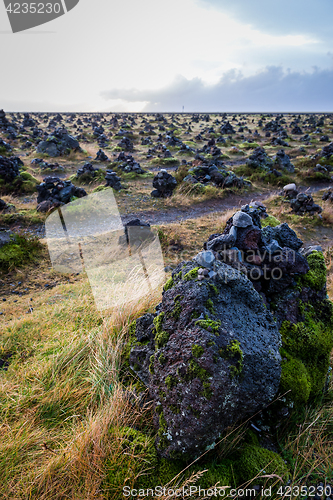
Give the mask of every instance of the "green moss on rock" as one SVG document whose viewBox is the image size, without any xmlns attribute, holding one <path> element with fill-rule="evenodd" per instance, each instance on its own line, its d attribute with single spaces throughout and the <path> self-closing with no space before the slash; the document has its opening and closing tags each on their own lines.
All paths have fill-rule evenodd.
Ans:
<svg viewBox="0 0 333 500">
<path fill-rule="evenodd" d="M 195 344 L 193 345 L 192 346 L 192 353 L 194 357 L 199 358 L 204 352 L 204 348 L 202 346 Z"/>
<path fill-rule="evenodd" d="M 326 282 L 327 271 L 325 263 L 324 255 L 320 252 L 314 250 L 307 258 L 310 269 L 307 274 L 301 277 L 301 283 L 312 288 L 319 291 L 325 286 Z"/>
<path fill-rule="evenodd" d="M 174 282 L 172 278 L 173 277 L 170 277 L 165 284 L 163 290 L 166 291 L 170 289 L 174 286 Z"/>
<path fill-rule="evenodd" d="M 267 484 L 267 478 L 259 478 L 263 475 L 275 474 L 282 478 L 284 485 L 289 479 L 289 471 L 281 456 L 269 450 L 253 445 L 246 445 L 241 451 L 241 455 L 237 463 L 237 467 L 241 481 L 250 481 L 256 477 L 255 482 L 257 484 Z M 275 484 L 276 478 L 272 478 L 270 481 Z"/>
<path fill-rule="evenodd" d="M 156 356 L 152 355 L 150 357 L 149 371 L 152 375 L 154 372 L 154 361 L 155 357 Z"/>
<path fill-rule="evenodd" d="M 209 319 L 207 315 L 206 318 L 203 320 L 199 320 L 195 322 L 195 325 L 200 327 L 208 331 L 211 331 L 217 335 L 218 335 L 218 331 L 221 325 L 221 321 L 220 320 L 216 321 Z"/>
<path fill-rule="evenodd" d="M 243 370 L 243 361 L 244 357 L 240 346 L 240 342 L 237 340 L 232 340 L 225 349 L 220 349 L 219 352 L 220 356 L 225 359 L 236 360 L 236 365 L 230 365 L 230 373 L 232 378 L 237 377 L 235 376 L 240 376 Z"/>
<path fill-rule="evenodd" d="M 158 316 L 154 318 L 153 323 L 154 323 L 156 332 L 155 337 L 155 343 L 156 349 L 158 349 L 162 347 L 168 342 L 169 338 L 169 334 L 165 331 L 162 328 L 162 326 L 165 314 L 164 312 L 161 312 Z"/>
<path fill-rule="evenodd" d="M 314 308 L 311 304 L 306 304 L 300 303 L 304 312 L 304 321 L 294 324 L 287 321 L 282 323 L 280 331 L 282 339 L 282 346 L 281 355 L 288 360 L 282 364 L 282 369 L 281 390 L 289 388 L 292 390 L 291 394 L 295 402 L 302 402 L 306 396 L 314 399 L 321 396 L 324 388 L 330 361 L 330 356 L 333 346 L 333 332 L 332 328 L 333 306 L 329 300 L 320 301 Z M 299 391 L 305 391 L 303 396 Z"/>
<path fill-rule="evenodd" d="M 283 394 L 291 390 L 291 397 L 293 401 L 298 404 L 305 404 L 309 398 L 311 390 L 311 381 L 307 370 L 301 360 L 294 358 L 286 352 L 281 366 L 282 368 L 280 389 Z"/>
<path fill-rule="evenodd" d="M 27 264 L 40 254 L 42 248 L 41 244 L 37 238 L 26 238 L 25 236 L 15 235 L 10 243 L 6 244 L 0 248 L 0 271 L 7 271 L 14 268 L 23 266 Z"/>
<path fill-rule="evenodd" d="M 193 280 L 197 278 L 198 278 L 198 270 L 201 268 L 197 267 L 186 273 L 183 279 L 186 281 Z"/>
<path fill-rule="evenodd" d="M 208 379 L 210 375 L 209 374 L 203 367 L 199 366 L 198 362 L 193 359 L 191 359 L 188 364 L 187 373 L 185 377 L 185 380 L 190 381 L 196 378 L 201 379 L 199 380 L 204 381 Z"/>
<path fill-rule="evenodd" d="M 269 215 L 269 216 L 261 220 L 261 224 L 262 228 L 266 227 L 267 226 L 275 227 L 281 224 L 281 223 L 278 219 L 271 215 Z"/>
<path fill-rule="evenodd" d="M 111 428 L 109 433 L 114 434 L 115 439 L 121 437 L 120 441 L 123 452 L 120 460 L 115 461 L 112 457 L 105 460 L 105 469 L 106 475 L 105 488 L 113 497 L 118 494 L 119 498 L 125 485 L 132 486 L 135 479 L 135 487 L 150 487 L 151 481 L 151 476 L 158 467 L 158 460 L 154 444 L 154 439 L 145 435 L 139 431 L 126 427 L 118 429 Z"/>
<path fill-rule="evenodd" d="M 185 297 L 182 295 L 177 295 L 174 299 L 175 306 L 171 314 L 171 316 L 178 320 L 180 316 L 182 308 L 181 307 L 180 300 L 181 300 Z"/>
<path fill-rule="evenodd" d="M 220 294 L 219 293 L 219 291 L 216 285 L 211 284 L 213 283 L 208 282 L 207 284 L 208 284 L 210 288 L 214 293 L 216 295 Z"/>
<path fill-rule="evenodd" d="M 205 307 L 209 310 L 211 314 L 215 314 L 216 313 L 213 302 L 211 299 L 208 299 L 205 304 Z"/>
<path fill-rule="evenodd" d="M 165 384 L 168 389 L 170 390 L 178 384 L 178 381 L 176 377 L 172 375 L 168 375 L 165 380 Z"/>
</svg>

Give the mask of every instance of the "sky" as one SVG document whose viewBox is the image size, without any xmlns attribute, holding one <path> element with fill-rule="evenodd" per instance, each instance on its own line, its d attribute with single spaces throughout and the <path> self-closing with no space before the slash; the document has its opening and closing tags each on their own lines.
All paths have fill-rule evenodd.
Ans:
<svg viewBox="0 0 333 500">
<path fill-rule="evenodd" d="M 0 44 L 1 52 L 0 107 L 8 111 L 149 112 L 190 112 L 333 112 L 333 0 L 281 0 L 277 2 L 258 0 L 171 0 L 164 2 L 157 0 L 80 0 L 75 8 L 63 16 L 41 26 L 19 33 L 12 34 L 3 2 L 0 0 Z"/>
</svg>

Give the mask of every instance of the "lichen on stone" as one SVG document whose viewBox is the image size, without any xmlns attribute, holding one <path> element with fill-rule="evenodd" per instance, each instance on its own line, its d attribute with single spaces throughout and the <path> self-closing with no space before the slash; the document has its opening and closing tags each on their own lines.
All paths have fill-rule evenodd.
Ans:
<svg viewBox="0 0 333 500">
<path fill-rule="evenodd" d="M 204 320 L 197 320 L 195 323 L 195 325 L 200 327 L 208 331 L 212 331 L 216 335 L 218 335 L 218 331 L 221 325 L 221 321 L 220 320 L 216 321 L 209 319 L 207 315 Z"/>
<path fill-rule="evenodd" d="M 165 314 L 166 313 L 162 312 L 157 316 L 155 317 L 153 321 L 155 328 L 156 332 L 155 337 L 155 343 L 156 349 L 160 349 L 162 347 L 168 342 L 169 338 L 169 333 L 168 333 L 162 329 L 162 325 L 164 318 Z"/>
<path fill-rule="evenodd" d="M 208 299 L 205 304 L 205 306 L 209 311 L 211 314 L 215 314 L 216 313 L 213 301 L 210 299 Z"/>
<path fill-rule="evenodd" d="M 170 277 L 165 284 L 163 290 L 165 291 L 169 290 L 174 286 L 174 282 L 172 277 Z"/>
<path fill-rule="evenodd" d="M 195 344 L 192 347 L 192 353 L 194 357 L 199 358 L 204 352 L 204 348 L 202 346 Z"/>
<path fill-rule="evenodd" d="M 199 267 L 195 267 L 187 273 L 185 275 L 183 278 L 185 281 L 193 280 L 197 278 L 198 278 L 198 270 L 200 269 Z"/>
<path fill-rule="evenodd" d="M 243 361 L 244 357 L 243 352 L 241 349 L 240 342 L 235 339 L 228 344 L 226 348 L 219 350 L 219 353 L 222 358 L 232 360 L 236 359 L 236 365 L 230 365 L 230 369 L 231 377 L 233 378 L 237 376 L 240 376 L 243 370 Z"/>
<path fill-rule="evenodd" d="M 176 377 L 172 375 L 168 375 L 165 380 L 165 384 L 168 389 L 170 390 L 178 384 L 178 381 Z"/>
</svg>

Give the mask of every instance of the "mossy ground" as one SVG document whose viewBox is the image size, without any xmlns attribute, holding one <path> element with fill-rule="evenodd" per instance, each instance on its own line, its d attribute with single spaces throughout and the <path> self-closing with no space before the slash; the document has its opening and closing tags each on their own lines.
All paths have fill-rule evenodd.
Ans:
<svg viewBox="0 0 333 500">
<path fill-rule="evenodd" d="M 14 268 L 21 267 L 25 265 L 31 261 L 31 260 L 36 259 L 41 252 L 42 246 L 37 238 L 28 238 L 24 236 L 17 235 L 13 237 L 11 242 L 7 244 L 0 248 L 0 273 L 10 270 Z"/>
</svg>

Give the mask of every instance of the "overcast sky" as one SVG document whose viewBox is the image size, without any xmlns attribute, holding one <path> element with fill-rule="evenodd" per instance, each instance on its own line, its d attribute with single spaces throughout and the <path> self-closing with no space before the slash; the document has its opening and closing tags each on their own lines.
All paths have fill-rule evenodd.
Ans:
<svg viewBox="0 0 333 500">
<path fill-rule="evenodd" d="M 1 53 L 0 108 L 13 111 L 183 111 L 220 111 L 333 111 L 333 0 L 317 0 L 311 3 L 305 0 L 281 0 L 277 2 L 262 0 L 171 0 L 165 2 L 159 0 L 80 0 L 79 4 L 67 14 L 47 24 L 25 32 L 12 34 L 3 2 L 0 1 L 0 41 Z"/>
</svg>

